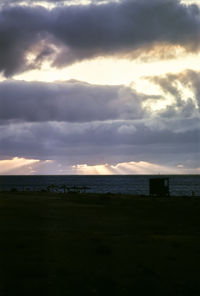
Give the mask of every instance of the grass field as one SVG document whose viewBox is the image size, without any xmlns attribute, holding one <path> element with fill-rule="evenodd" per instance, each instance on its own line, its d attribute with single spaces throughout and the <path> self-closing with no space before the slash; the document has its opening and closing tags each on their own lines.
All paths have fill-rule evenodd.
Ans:
<svg viewBox="0 0 200 296">
<path fill-rule="evenodd" d="M 0 193 L 0 295 L 59 295 L 161 295 L 200 295 L 200 199 L 167 198 L 141 198 L 112 195 L 109 200 L 99 195 L 64 195 L 45 193 L 27 193 Z"/>
</svg>

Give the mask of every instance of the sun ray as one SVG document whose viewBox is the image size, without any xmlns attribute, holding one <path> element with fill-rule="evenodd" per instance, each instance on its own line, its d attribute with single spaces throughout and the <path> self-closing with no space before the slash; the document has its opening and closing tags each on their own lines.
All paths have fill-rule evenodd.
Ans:
<svg viewBox="0 0 200 296">
<path fill-rule="evenodd" d="M 34 170 L 33 169 L 31 165 L 36 164 L 40 162 L 40 160 L 32 159 L 28 159 L 16 157 L 13 158 L 8 160 L 0 160 L 0 174 L 12 174 L 13 172 L 18 173 L 23 167 L 24 169 L 24 174 L 30 173 Z"/>
</svg>

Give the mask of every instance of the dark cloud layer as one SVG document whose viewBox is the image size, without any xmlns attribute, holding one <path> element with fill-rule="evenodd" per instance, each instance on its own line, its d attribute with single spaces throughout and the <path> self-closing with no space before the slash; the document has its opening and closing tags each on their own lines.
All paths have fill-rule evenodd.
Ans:
<svg viewBox="0 0 200 296">
<path fill-rule="evenodd" d="M 56 124 L 48 122 L 49 123 L 30 123 L 5 126 L 0 127 L 0 139 L 1 151 L 0 158 L 8 158 L 12 157 L 14 152 L 15 156 L 38 159 L 56 159 L 62 162 L 62 160 L 69 164 L 88 163 L 92 164 L 109 162 L 114 163 L 121 161 L 141 160 L 154 161 L 167 164 L 182 161 L 190 160 L 190 162 L 196 160 L 195 166 L 199 167 L 199 155 L 198 136 L 199 130 L 197 129 L 192 131 L 178 132 L 166 130 L 152 130 L 143 123 L 125 122 L 127 123 L 118 122 L 101 124 L 97 123 L 71 124 L 73 123 L 58 123 Z"/>
<path fill-rule="evenodd" d="M 0 83 L 0 119 L 1 123 L 11 120 L 35 122 L 50 121 L 84 122 L 124 119 L 135 119 L 142 118 L 145 111 L 142 107 L 142 98 L 129 88 L 121 86 L 97 86 L 75 81 L 55 83 L 29 82 L 12 81 L 8 81 Z"/>
<path fill-rule="evenodd" d="M 54 159 L 61 163 L 64 161 L 69 165 L 81 163 L 95 164 L 108 162 L 115 163 L 122 161 L 140 160 L 154 162 L 158 162 L 166 165 L 187 162 L 190 166 L 199 167 L 200 151 L 199 143 L 200 127 L 199 123 L 200 119 L 198 112 L 188 116 L 181 111 L 182 105 L 173 105 L 176 112 L 174 116 L 167 117 L 162 110 L 152 113 L 142 112 L 140 118 L 136 118 L 131 120 L 125 119 L 103 120 L 104 115 L 109 116 L 109 107 L 106 114 L 104 108 L 100 107 L 97 113 L 89 114 L 87 122 L 80 122 L 78 116 L 83 111 L 80 111 L 81 107 L 88 112 L 96 106 L 95 100 L 100 104 L 102 97 L 97 98 L 98 92 L 98 87 L 83 85 L 77 82 L 64 83 L 51 85 L 50 90 L 48 84 L 37 84 L 20 82 L 17 88 L 17 81 L 6 85 L 10 91 L 14 98 L 12 90 L 12 84 L 15 85 L 15 95 L 18 91 L 18 97 L 16 102 L 12 98 L 12 102 L 7 95 L 7 100 L 8 106 L 3 108 L 5 115 L 8 111 L 7 118 L 8 122 L 4 121 L 0 128 L 0 159 L 10 158 L 13 156 L 23 157 L 31 159 Z M 119 87 L 107 87 L 107 95 L 106 94 L 106 88 L 102 87 L 105 95 L 110 97 L 107 98 L 109 104 L 115 102 L 115 94 Z M 63 102 L 69 104 L 71 115 L 73 118 L 73 122 L 64 122 L 59 120 L 67 111 Z M 87 94 L 80 104 L 80 98 L 74 100 L 76 91 L 79 93 L 81 89 L 81 95 Z M 60 107 L 54 104 L 54 98 L 55 92 L 61 94 L 58 100 L 61 104 Z M 95 93 L 95 97 L 88 101 L 89 88 L 92 88 Z M 72 106 L 70 106 L 70 100 L 66 99 L 63 90 L 71 94 Z M 16 113 L 22 122 L 12 122 L 16 117 Z M 95 115 L 103 121 L 91 120 Z M 123 99 L 118 107 L 124 110 Z M 51 118 L 58 121 L 46 121 Z M 24 103 L 26 99 L 28 104 L 29 108 Z M 38 93 L 42 95 L 37 99 Z M 21 103 L 17 106 L 18 99 Z M 45 99 L 42 105 L 43 95 Z M 37 105 L 33 104 L 36 99 Z M 24 112 L 20 112 L 21 107 Z M 34 122 L 29 121 L 34 118 Z M 64 101 L 61 100 L 63 95 Z M 63 106 L 63 114 L 61 111 Z M 41 119 L 45 116 L 45 120 Z M 105 101 L 102 103 L 106 105 Z M 23 103 L 25 106 L 23 110 Z"/>
<path fill-rule="evenodd" d="M 74 80 L 63 82 L 46 83 L 42 82 L 29 82 L 12 80 L 8 80 L 0 83 L 0 124 L 6 124 L 9 122 L 44 122 L 48 121 L 65 122 L 86 122 L 116 120 L 145 120 L 148 125 L 153 129 L 158 127 L 161 129 L 173 128 L 178 128 L 177 121 L 179 125 L 179 130 L 185 130 L 187 126 L 191 129 L 196 126 L 196 122 L 200 115 L 200 73 L 192 71 L 187 71 L 180 74 L 170 74 L 165 76 L 151 78 L 152 81 L 160 86 L 165 94 L 173 96 L 173 101 L 166 107 L 154 112 L 149 108 L 148 101 L 156 100 L 157 101 L 165 99 L 161 96 L 145 95 L 137 92 L 130 88 L 121 85 L 117 86 L 94 85 Z M 191 97 L 184 97 L 180 85 L 189 89 L 191 93 Z"/>
<path fill-rule="evenodd" d="M 84 163 L 92 164 L 101 163 L 113 163 L 131 161 L 145 161 L 159 163 L 166 165 L 176 165 L 180 163 L 187 163 L 189 167 L 200 167 L 200 114 L 199 110 L 200 72 L 187 71 L 180 74 L 170 74 L 163 77 L 154 77 L 154 81 L 160 85 L 164 93 L 172 95 L 175 101 L 170 106 L 154 112 L 142 105 L 144 101 L 152 100 L 152 96 L 149 97 L 123 86 L 97 86 L 75 81 L 51 83 L 14 81 L 0 82 L 0 159 L 8 159 L 14 156 L 32 159 L 55 159 L 57 163 L 65 163 L 70 165 Z M 183 99 L 180 84 L 191 89 L 193 94 L 192 98 Z"/>
<path fill-rule="evenodd" d="M 4 6 L 0 12 L 0 70 L 7 76 L 24 71 L 30 68 L 39 67 L 42 61 L 47 58 L 52 61 L 54 66 L 59 67 L 85 59 L 106 55 L 127 53 L 140 48 L 142 52 L 151 45 L 167 43 L 174 45 L 180 45 L 189 50 L 195 51 L 199 48 L 200 24 L 200 11 L 196 5 L 185 6 L 177 0 L 133 0 L 135 1 L 125 0 L 118 3 L 111 2 L 104 5 L 75 6 L 59 7 L 49 10 L 39 7 L 34 8 L 17 6 L 16 7 Z M 27 59 L 28 52 L 36 55 L 33 60 Z"/>
</svg>

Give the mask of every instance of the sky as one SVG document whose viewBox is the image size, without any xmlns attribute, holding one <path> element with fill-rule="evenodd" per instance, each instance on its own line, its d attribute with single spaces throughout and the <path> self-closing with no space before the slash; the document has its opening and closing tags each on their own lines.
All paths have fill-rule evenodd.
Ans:
<svg viewBox="0 0 200 296">
<path fill-rule="evenodd" d="M 91 0 L 61 0 L 37 1 L 2 0 L 0 4 L 0 175 L 21 174 L 25 175 L 40 174 L 194 174 L 200 174 L 200 1 L 186 0 L 115 0 L 111 1 Z"/>
</svg>

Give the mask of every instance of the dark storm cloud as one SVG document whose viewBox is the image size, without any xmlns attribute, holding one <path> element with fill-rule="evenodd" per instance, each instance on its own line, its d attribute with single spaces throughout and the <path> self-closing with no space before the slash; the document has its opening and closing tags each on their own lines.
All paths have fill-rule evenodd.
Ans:
<svg viewBox="0 0 200 296">
<path fill-rule="evenodd" d="M 195 5 L 185 6 L 177 0 L 125 0 L 118 3 L 110 2 L 103 5 L 71 6 L 58 7 L 51 10 L 48 10 L 41 7 L 12 7 L 8 5 L 3 7 L 0 12 L 0 70 L 7 76 L 24 71 L 30 68 L 39 67 L 41 62 L 45 59 L 51 60 L 54 66 L 60 67 L 85 59 L 89 59 L 98 56 L 127 53 L 140 48 L 142 53 L 145 49 L 156 44 L 168 43 L 172 45 L 180 45 L 189 50 L 195 51 L 199 48 L 200 26 L 200 13 L 199 8 Z M 35 54 L 35 60 L 31 61 L 26 58 L 30 52 Z"/>
<path fill-rule="evenodd" d="M 182 45 L 191 49 L 196 49 L 198 45 L 199 34 L 200 30 L 200 14 L 199 9 L 195 5 L 187 7 L 182 5 L 177 0 L 155 0 L 151 1 L 143 0 L 137 0 L 133 1 L 123 1 L 120 3 L 113 3 L 100 6 L 92 6 L 79 8 L 75 7 L 71 7 L 65 10 L 55 9 L 51 11 L 52 19 L 54 19 L 55 25 L 52 31 L 59 41 L 73 49 L 67 57 L 66 53 L 56 60 L 54 64 L 59 65 L 63 63 L 69 63 L 94 56 L 127 52 L 139 48 L 143 50 L 150 45 L 158 43 L 166 43 Z"/>
<path fill-rule="evenodd" d="M 2 123 L 6 121 L 13 120 L 35 122 L 52 121 L 84 122 L 120 119 L 134 119 L 143 117 L 145 111 L 142 109 L 142 98 L 129 88 L 121 86 L 97 86 L 75 81 L 55 83 L 29 82 L 10 81 L 7 81 L 0 83 L 0 122 Z"/>
<path fill-rule="evenodd" d="M 1 149 L 0 158 L 9 158 L 14 156 L 38 159 L 64 159 L 68 164 L 85 163 L 103 163 L 107 162 L 112 163 L 122 161 L 128 161 L 141 159 L 149 161 L 161 161 L 168 164 L 183 159 L 187 156 L 187 160 L 199 159 L 198 139 L 197 138 L 199 132 L 198 128 L 181 132 L 166 130 L 152 129 L 141 122 L 119 122 L 109 123 L 84 123 L 80 124 L 64 123 L 36 123 L 12 124 L 0 127 L 0 145 Z M 199 165 L 198 160 L 195 165 Z"/>
<path fill-rule="evenodd" d="M 8 76 L 16 72 L 22 72 L 30 68 L 34 68 L 34 65 L 29 64 L 26 58 L 26 56 L 30 50 L 32 48 L 39 42 L 44 38 L 44 31 L 43 31 L 45 20 L 46 14 L 46 10 L 40 8 L 30 9 L 23 7 L 17 7 L 15 8 L 5 8 L 0 11 L 0 70 L 4 72 L 5 75 Z"/>
<path fill-rule="evenodd" d="M 200 156 L 199 138 L 200 132 L 200 119 L 199 112 L 195 105 L 194 100 L 186 102 L 182 99 L 180 92 L 172 92 L 179 95 L 179 99 L 173 103 L 173 108 L 167 107 L 166 109 L 155 112 L 145 111 L 141 108 L 142 101 L 147 99 L 146 96 L 136 94 L 128 88 L 120 86 L 95 86 L 75 81 L 60 83 L 32 83 L 12 81 L 0 84 L 1 119 L 3 124 L 0 128 L 0 159 L 7 159 L 15 156 L 33 159 L 53 159 L 58 163 L 64 163 L 69 165 L 85 163 L 89 164 L 106 163 L 116 163 L 126 161 L 145 161 L 173 165 L 187 162 L 190 167 L 198 167 Z M 196 94 L 198 89 L 199 73 L 189 72 L 177 75 L 172 81 L 170 74 L 171 84 L 176 85 L 175 81 L 190 85 Z M 166 92 L 172 89 L 166 76 Z M 183 112 L 184 108 L 188 108 L 187 112 Z M 106 120 L 114 116 L 114 120 Z M 162 88 L 165 85 L 162 80 Z M 12 120 L 18 120 L 14 124 Z M 125 118 L 121 119 L 122 113 Z M 131 116 L 132 120 L 128 120 Z"/>
</svg>

